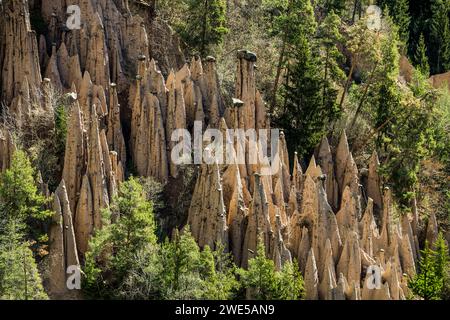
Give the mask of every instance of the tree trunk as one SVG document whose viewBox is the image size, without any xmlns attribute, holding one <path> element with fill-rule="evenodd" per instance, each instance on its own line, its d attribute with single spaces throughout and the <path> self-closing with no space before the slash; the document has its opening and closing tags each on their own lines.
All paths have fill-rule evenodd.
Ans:
<svg viewBox="0 0 450 320">
<path fill-rule="evenodd" d="M 353 72 L 354 70 L 354 65 L 355 65 L 353 61 L 351 63 L 351 68 L 348 75 L 344 88 L 340 101 L 339 105 L 339 109 L 342 109 L 348 87 L 351 81 Z"/>
<path fill-rule="evenodd" d="M 202 58 L 204 58 L 206 47 L 206 38 L 207 24 L 208 6 L 208 0 L 205 0 L 204 3 L 204 14 L 203 19 L 202 34 L 202 38 L 200 54 Z"/>
</svg>

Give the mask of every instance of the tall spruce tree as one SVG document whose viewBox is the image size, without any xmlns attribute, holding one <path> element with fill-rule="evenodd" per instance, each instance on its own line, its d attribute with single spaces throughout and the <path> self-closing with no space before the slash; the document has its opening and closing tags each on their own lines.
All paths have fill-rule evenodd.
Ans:
<svg viewBox="0 0 450 320">
<path fill-rule="evenodd" d="M 210 53 L 213 46 L 221 43 L 225 34 L 229 31 L 226 26 L 226 1 L 222 0 L 185 0 L 187 7 L 186 17 L 176 27 L 180 35 L 187 45 L 195 52 L 204 57 Z"/>
<path fill-rule="evenodd" d="M 34 170 L 26 154 L 18 149 L 13 155 L 11 165 L 2 175 L 0 179 L 0 299 L 47 299 L 32 251 L 30 247 L 32 243 L 25 239 L 36 239 L 41 235 L 40 230 L 32 227 L 38 221 L 43 221 L 52 214 L 43 208 L 46 202 L 46 198 L 39 194 L 34 177 Z"/>
<path fill-rule="evenodd" d="M 337 14 L 341 14 L 345 11 L 346 7 L 346 0 L 325 0 L 325 2 L 324 7 L 327 13 L 334 12 Z"/>
<path fill-rule="evenodd" d="M 409 10 L 409 0 L 380 0 L 376 3 L 383 9 L 387 8 L 390 16 L 391 16 L 394 22 L 398 27 L 399 38 L 401 42 L 407 45 L 409 40 L 410 24 L 411 20 Z"/>
<path fill-rule="evenodd" d="M 419 271 L 415 277 L 408 284 L 414 294 L 426 300 L 438 300 L 444 297 L 446 293 L 445 285 L 449 270 L 449 255 L 448 248 L 442 235 L 443 234 L 439 234 L 438 238 L 434 244 L 434 250 L 430 248 L 428 243 L 425 244 L 425 249 L 421 251 L 421 258 L 419 262 Z"/>
<path fill-rule="evenodd" d="M 16 239 L 6 238 L 0 239 L 0 300 L 44 300 L 49 299 L 43 287 L 42 282 L 33 253 L 28 242 L 21 242 Z"/>
<path fill-rule="evenodd" d="M 136 179 L 132 178 L 121 184 L 117 195 L 113 199 L 111 207 L 103 212 L 104 221 L 102 229 L 96 231 L 95 235 L 90 241 L 84 269 L 86 275 L 84 287 L 87 293 L 95 297 L 112 297 L 116 296 L 115 288 L 120 288 L 129 271 L 136 267 L 136 255 L 149 246 L 156 246 L 155 224 L 153 213 L 152 203 L 147 200 L 143 189 Z"/>
<path fill-rule="evenodd" d="M 428 46 L 430 53 L 430 67 L 432 74 L 445 72 L 445 67 L 448 67 L 450 63 L 450 30 L 449 17 L 450 3 L 445 0 L 430 0 L 430 10 L 431 14 L 427 24 L 429 27 L 429 46 Z"/>
<path fill-rule="evenodd" d="M 282 93 L 284 100 L 284 105 L 277 124 L 286 131 L 287 142 L 290 148 L 296 151 L 301 155 L 305 155 L 314 147 L 324 134 L 325 130 L 325 125 L 330 120 L 330 116 L 336 112 L 324 103 L 322 92 L 323 87 L 322 83 L 321 74 L 317 57 L 312 53 L 308 39 L 303 35 L 296 46 L 295 52 L 292 52 Z"/>
<path fill-rule="evenodd" d="M 421 34 L 419 40 L 415 55 L 414 56 L 415 64 L 417 69 L 425 76 L 429 76 L 430 71 L 427 54 L 427 50 L 425 42 L 425 39 L 423 34 Z"/>
<path fill-rule="evenodd" d="M 35 171 L 27 155 L 22 150 L 18 150 L 13 154 L 11 166 L 0 178 L 0 235 L 8 232 L 7 228 L 14 227 L 13 233 L 19 234 L 22 238 L 26 236 L 33 240 L 37 240 L 41 234 L 39 229 L 35 228 L 36 222 L 46 220 L 51 216 L 51 212 L 44 209 L 48 199 L 38 192 L 37 183 L 35 179 Z"/>
<path fill-rule="evenodd" d="M 264 245 L 260 238 L 257 247 L 257 253 L 255 257 L 249 260 L 248 265 L 248 270 L 241 270 L 241 279 L 243 286 L 246 290 L 246 297 L 250 299 L 263 300 L 297 300 L 303 298 L 304 294 L 304 286 L 303 279 L 296 263 L 286 263 L 281 270 L 277 271 L 274 262 L 266 257 Z"/>
<path fill-rule="evenodd" d="M 282 82 L 282 75 L 285 74 L 291 59 L 296 55 L 297 47 L 302 43 L 304 36 L 309 40 L 313 38 L 317 29 L 317 25 L 314 14 L 314 10 L 310 0 L 290 0 L 286 1 L 281 1 L 280 6 L 276 8 L 281 13 L 275 18 L 273 34 L 281 38 L 281 44 L 279 50 L 279 55 L 275 78 L 273 86 L 272 97 L 272 101 L 270 107 L 270 113 L 273 113 L 278 103 L 278 97 L 280 86 Z"/>
<path fill-rule="evenodd" d="M 339 31 L 340 23 L 339 17 L 332 12 L 326 17 L 318 30 L 310 0 L 297 0 L 292 3 L 291 9 L 286 17 L 286 21 L 295 22 L 280 30 L 288 33 L 282 33 L 286 38 L 286 47 L 284 51 L 285 60 L 283 86 L 281 92 L 283 103 L 275 112 L 275 123 L 286 131 L 288 145 L 302 155 L 306 154 L 315 146 L 326 131 L 328 123 L 339 116 L 339 108 L 336 102 L 338 83 L 343 80 L 343 74 L 339 67 L 339 61 L 342 57 L 336 46 L 342 39 Z M 295 21 L 291 21 L 290 16 L 295 17 Z"/>
</svg>

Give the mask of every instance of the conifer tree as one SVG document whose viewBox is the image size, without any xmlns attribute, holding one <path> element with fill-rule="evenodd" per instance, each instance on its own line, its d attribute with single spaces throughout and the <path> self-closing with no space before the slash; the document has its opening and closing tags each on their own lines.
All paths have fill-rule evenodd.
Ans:
<svg viewBox="0 0 450 320">
<path fill-rule="evenodd" d="M 194 239 L 188 230 L 179 233 L 176 229 L 171 241 L 168 240 L 162 245 L 160 259 L 164 268 L 161 275 L 161 294 L 164 299 L 200 299 L 203 293 L 203 281 L 200 275 L 199 271 L 202 264 L 200 250 Z M 205 260 L 203 260 L 203 269 L 207 269 Z M 208 261 L 211 267 L 213 262 Z M 208 271 L 212 272 L 210 268 Z M 205 255 L 203 258 L 206 259 Z"/>
<path fill-rule="evenodd" d="M 2 175 L 0 181 L 0 299 L 47 299 L 32 251 L 29 243 L 26 239 L 36 239 L 41 235 L 38 229 L 32 228 L 34 222 L 44 220 L 52 214 L 43 208 L 46 202 L 46 198 L 39 194 L 34 177 L 34 170 L 26 154 L 18 149 L 13 155 L 11 165 Z"/>
<path fill-rule="evenodd" d="M 329 13 L 333 11 L 334 12 L 337 14 L 341 14 L 345 11 L 346 7 L 346 0 L 325 0 L 324 9 Z"/>
<path fill-rule="evenodd" d="M 280 10 L 281 13 L 275 18 L 273 34 L 281 38 L 281 46 L 279 49 L 279 55 L 277 69 L 273 87 L 272 98 L 270 109 L 270 113 L 273 113 L 277 105 L 278 99 L 278 91 L 280 87 L 282 75 L 286 72 L 291 59 L 296 56 L 296 52 L 306 38 L 308 42 L 314 37 L 317 29 L 317 25 L 314 14 L 314 10 L 310 0 L 291 0 L 287 1 L 281 1 Z"/>
<path fill-rule="evenodd" d="M 51 216 L 51 212 L 47 210 L 43 209 L 48 200 L 38 192 L 37 184 L 35 180 L 35 172 L 27 155 L 22 150 L 17 150 L 13 155 L 11 165 L 0 178 L 0 235 L 10 232 L 19 235 L 20 238 L 27 236 L 36 241 L 41 234 L 38 229 L 32 227 L 36 221 L 43 221 Z M 13 231 L 8 229 L 13 227 Z"/>
<path fill-rule="evenodd" d="M 323 88 L 320 69 L 317 59 L 311 51 L 310 44 L 307 38 L 302 36 L 297 45 L 295 52 L 292 52 L 282 93 L 284 100 L 284 104 L 282 112 L 278 120 L 278 125 L 285 130 L 288 146 L 302 155 L 307 154 L 317 143 L 321 138 L 325 132 L 325 124 L 328 123 L 331 117 L 335 112 L 334 108 L 324 103 L 324 98 L 322 94 Z"/>
<path fill-rule="evenodd" d="M 446 241 L 441 231 L 434 245 L 435 257 L 435 262 L 436 276 L 440 278 L 443 282 L 450 268 L 449 267 L 450 260 L 449 253 L 449 249 L 446 243 Z"/>
<path fill-rule="evenodd" d="M 221 43 L 224 36 L 228 31 L 226 27 L 226 2 L 223 0 L 185 0 L 187 7 L 187 13 L 185 19 L 177 27 L 179 33 L 188 46 L 201 56 L 204 57 L 210 53 L 213 46 Z"/>
<path fill-rule="evenodd" d="M 317 37 L 308 36 L 304 34 L 297 35 L 296 42 L 290 49 L 282 93 L 284 104 L 275 122 L 286 131 L 288 145 L 302 155 L 308 153 L 320 140 L 326 132 L 329 124 L 340 116 L 340 107 L 337 102 L 338 88 L 344 82 L 345 76 L 339 65 L 342 61 L 342 56 L 337 47 L 338 43 L 342 42 L 343 38 L 339 30 L 341 22 L 339 17 L 332 11 L 322 22 L 318 29 Z"/>
<path fill-rule="evenodd" d="M 43 288 L 42 281 L 34 258 L 28 242 L 21 243 L 17 240 L 5 239 L 0 239 L 0 300 L 46 300 L 48 297 Z"/>
<path fill-rule="evenodd" d="M 203 297 L 204 299 L 223 300 L 228 300 L 234 297 L 239 287 L 239 283 L 236 278 L 237 269 L 233 262 L 230 254 L 225 253 L 223 245 L 219 245 L 214 252 L 206 245 L 201 254 L 201 264 L 200 275 L 204 278 L 205 286 Z"/>
<path fill-rule="evenodd" d="M 414 58 L 415 58 L 415 64 L 417 69 L 425 76 L 429 76 L 429 71 L 430 73 L 428 61 L 427 52 L 424 35 L 422 34 L 421 33 L 419 40 L 419 41 Z"/>
<path fill-rule="evenodd" d="M 113 198 L 111 208 L 104 211 L 104 225 L 101 230 L 97 230 L 95 235 L 90 241 L 86 259 L 84 271 L 86 275 L 84 286 L 87 292 L 95 296 L 114 295 L 114 288 L 120 287 L 128 272 L 136 266 L 136 255 L 146 247 L 156 245 L 155 225 L 151 202 L 146 200 L 144 190 L 136 179 L 132 178 L 121 184 L 117 196 Z"/>
<path fill-rule="evenodd" d="M 398 27 L 399 39 L 406 45 L 408 44 L 410 27 L 410 22 L 411 20 L 409 12 L 409 0 L 380 0 L 376 3 L 383 9 L 387 8 L 390 16 L 392 17 L 393 21 Z"/>
<path fill-rule="evenodd" d="M 421 297 L 426 300 L 437 300 L 442 298 L 445 294 L 445 282 L 447 278 L 449 269 L 449 255 L 448 248 L 442 235 L 443 234 L 439 234 L 438 238 L 434 244 L 434 250 L 431 249 L 428 243 L 425 244 L 425 249 L 421 251 L 421 258 L 419 264 L 419 271 L 415 277 L 408 284 L 413 293 Z"/>
<path fill-rule="evenodd" d="M 259 300 L 267 300 L 274 299 L 277 285 L 275 266 L 274 262 L 266 257 L 264 243 L 260 240 L 258 243 L 256 256 L 248 261 L 248 271 L 242 271 L 242 278 L 243 287 L 247 290 L 246 294 L 247 298 Z"/>
<path fill-rule="evenodd" d="M 257 253 L 255 257 L 249 260 L 248 265 L 248 270 L 241 270 L 241 279 L 243 286 L 246 290 L 246 295 L 248 299 L 265 300 L 298 300 L 304 296 L 304 292 L 303 279 L 296 263 L 285 263 L 281 271 L 276 271 L 274 262 L 266 257 L 264 245 L 260 238 L 257 247 Z"/>
<path fill-rule="evenodd" d="M 430 67 L 432 74 L 445 72 L 444 67 L 450 65 L 450 32 L 449 15 L 450 5 L 448 1 L 442 0 L 431 0 L 430 9 L 431 15 L 427 24 L 429 27 L 429 39 L 430 63 Z"/>
</svg>

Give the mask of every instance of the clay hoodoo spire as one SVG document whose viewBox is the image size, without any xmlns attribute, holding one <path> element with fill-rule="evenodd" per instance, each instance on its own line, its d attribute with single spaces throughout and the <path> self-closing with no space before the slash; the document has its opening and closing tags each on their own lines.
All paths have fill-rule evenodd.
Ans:
<svg viewBox="0 0 450 320">
<path fill-rule="evenodd" d="M 186 114 L 183 89 L 181 85 L 181 82 L 177 82 L 176 76 L 172 69 L 166 81 L 168 92 L 167 117 L 165 126 L 168 143 L 168 154 L 170 154 L 177 142 L 172 141 L 171 137 L 175 130 L 180 129 L 186 129 Z M 171 161 L 169 165 L 169 172 L 172 177 L 176 178 L 178 174 L 178 170 L 176 165 Z"/>
<path fill-rule="evenodd" d="M 236 90 L 235 97 L 243 102 L 243 106 L 238 109 L 238 124 L 239 128 L 247 129 L 256 127 L 256 113 L 255 111 L 256 97 L 255 65 L 257 58 L 255 54 L 246 50 L 240 50 L 238 53 L 238 60 Z"/>
<path fill-rule="evenodd" d="M 88 39 L 87 56 L 85 69 L 90 73 L 92 80 L 96 85 L 100 85 L 107 89 L 110 82 L 109 61 L 105 39 L 104 27 L 100 16 L 95 15 L 93 20 L 91 22 L 89 35 Z"/>
<path fill-rule="evenodd" d="M 55 298 L 68 298 L 68 295 L 76 295 L 76 291 L 69 292 L 66 283 L 67 271 L 70 266 L 80 268 L 73 224 L 73 220 L 65 185 L 63 180 L 57 189 L 54 195 L 54 202 L 53 207 L 54 213 L 49 233 L 49 243 L 50 247 L 49 262 L 49 268 L 51 275 L 48 279 L 50 295 Z"/>
<path fill-rule="evenodd" d="M 262 240 L 265 246 L 266 252 L 269 256 L 272 251 L 270 245 L 272 241 L 271 239 L 273 235 L 269 214 L 269 203 L 267 199 L 267 196 L 262 183 L 262 177 L 257 173 L 255 176 L 255 189 L 253 195 L 253 199 L 250 205 L 248 219 L 248 223 L 245 235 L 242 253 L 242 267 L 246 268 L 248 264 L 248 260 L 255 256 L 259 237 L 262 237 Z"/>
<path fill-rule="evenodd" d="M 318 289 L 319 283 L 318 274 L 318 270 L 317 268 L 313 250 L 309 250 L 306 266 L 304 273 L 304 278 L 306 294 L 306 300 L 316 300 L 319 298 Z"/>
<path fill-rule="evenodd" d="M 381 185 L 381 180 L 378 172 L 380 164 L 376 151 L 375 150 L 369 161 L 369 168 L 367 184 L 367 196 L 373 199 L 374 205 L 379 213 L 382 208 L 382 196 L 380 187 Z"/>
<path fill-rule="evenodd" d="M 75 212 L 77 202 L 77 198 L 80 191 L 82 176 L 86 167 L 87 151 L 87 136 L 84 128 L 82 116 L 78 101 L 74 100 L 70 108 L 68 123 L 68 131 L 71 134 L 67 134 L 63 174 L 63 178 L 65 182 L 72 212 Z"/>
<path fill-rule="evenodd" d="M 5 0 L 0 8 L 0 60 L 1 64 L 0 91 L 0 99 L 9 105 L 15 96 L 17 96 L 25 77 L 28 79 L 29 85 L 33 97 L 36 88 L 40 86 L 42 80 L 39 62 L 37 38 L 35 32 L 31 30 L 28 0 Z"/>
<path fill-rule="evenodd" d="M 56 43 L 52 44 L 52 53 L 46 69 L 45 72 L 45 78 L 50 79 L 53 86 L 57 91 L 62 91 L 63 87 L 63 85 L 61 81 L 61 77 L 59 72 L 58 63 L 58 58 L 57 56 Z"/>
<path fill-rule="evenodd" d="M 347 162 L 350 154 L 349 147 L 346 134 L 344 130 L 338 144 L 336 152 L 336 179 L 341 193 L 344 188 L 344 177 L 347 166 Z"/>
<path fill-rule="evenodd" d="M 276 270 L 281 270 L 284 264 L 288 262 L 288 263 L 292 263 L 292 257 L 290 252 L 287 248 L 283 238 L 283 228 L 280 215 L 275 215 L 275 221 L 274 236 L 272 239 L 272 243 L 270 247 L 272 248 L 272 259 L 275 263 Z"/>
<path fill-rule="evenodd" d="M 220 90 L 218 77 L 216 69 L 216 59 L 210 56 L 205 59 L 203 70 L 203 78 L 205 89 L 203 93 L 205 102 L 205 111 L 208 124 L 212 127 L 219 127 L 219 118 L 223 115 L 224 109 L 224 105 L 221 94 Z"/>
<path fill-rule="evenodd" d="M 334 169 L 334 164 L 330 147 L 328 140 L 325 136 L 321 142 L 318 154 L 318 162 L 323 171 L 326 176 L 326 181 L 325 188 L 327 195 L 328 202 L 335 211 L 338 207 L 338 203 L 339 199 L 338 194 L 339 190 L 338 189 L 338 185 L 335 178 Z"/>
<path fill-rule="evenodd" d="M 188 223 L 190 226 L 193 237 L 196 239 L 200 247 L 207 245 L 213 249 L 219 244 L 223 244 L 227 250 L 228 242 L 228 229 L 226 219 L 226 212 L 223 197 L 223 191 L 218 164 L 210 165 L 203 164 L 201 170 L 200 174 L 197 180 L 189 210 Z"/>
<path fill-rule="evenodd" d="M 6 128 L 2 127 L 0 127 L 0 173 L 5 172 L 5 170 L 9 168 L 11 163 L 12 157 L 13 154 L 16 148 L 10 131 Z"/>
<path fill-rule="evenodd" d="M 143 99 L 139 113 L 139 125 L 136 131 L 135 153 L 134 162 L 139 174 L 145 176 L 152 176 L 162 182 L 167 182 L 169 172 L 166 148 L 166 141 L 164 128 L 159 101 L 155 95 L 147 93 Z"/>
<path fill-rule="evenodd" d="M 78 251 L 82 255 L 87 251 L 87 243 L 93 230 L 102 226 L 101 210 L 108 207 L 110 199 L 117 190 L 117 182 L 116 177 L 121 175 L 117 174 L 124 171 L 118 169 L 116 173 L 112 168 L 117 168 L 118 163 L 112 164 L 104 129 L 100 129 L 95 105 L 92 106 L 87 131 L 83 129 L 83 123 L 77 102 L 72 107 L 70 122 L 70 126 L 74 131 L 74 135 L 68 135 L 68 140 L 66 146 L 66 151 L 65 166 L 63 176 L 70 179 L 70 205 L 75 208 L 74 228 L 76 241 L 79 246 Z"/>
<path fill-rule="evenodd" d="M 93 105 L 91 112 L 91 117 L 89 123 L 89 132 L 88 137 L 89 141 L 88 150 L 88 161 L 86 174 L 88 175 L 91 186 L 92 193 L 94 220 L 94 227 L 98 228 L 102 226 L 101 217 L 101 210 L 109 206 L 109 200 L 107 183 L 106 178 L 105 160 L 100 137 L 100 133 L 96 110 L 95 109 L 95 105 Z"/>
<path fill-rule="evenodd" d="M 126 159 L 126 149 L 120 119 L 120 106 L 118 102 L 117 91 L 117 86 L 114 82 L 110 86 L 109 106 L 108 113 L 108 128 L 107 132 L 108 144 L 110 149 L 116 151 L 118 156 L 118 161 L 123 165 L 125 165 Z"/>
</svg>

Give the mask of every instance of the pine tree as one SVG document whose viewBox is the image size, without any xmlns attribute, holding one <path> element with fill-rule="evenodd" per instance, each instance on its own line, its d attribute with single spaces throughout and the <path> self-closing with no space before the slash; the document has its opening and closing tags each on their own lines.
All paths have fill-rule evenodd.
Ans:
<svg viewBox="0 0 450 320">
<path fill-rule="evenodd" d="M 324 103 L 324 98 L 322 94 L 323 88 L 320 69 L 317 59 L 312 53 L 308 39 L 303 36 L 299 41 L 296 47 L 296 51 L 292 53 L 287 70 L 284 86 L 282 93 L 284 100 L 284 106 L 281 114 L 277 122 L 278 125 L 285 130 L 288 146 L 302 155 L 308 153 L 320 140 L 325 132 L 325 126 L 329 121 L 335 110 Z"/>
<path fill-rule="evenodd" d="M 343 62 L 343 55 L 336 45 L 344 43 L 344 39 L 340 31 L 340 29 L 342 22 L 338 15 L 331 11 L 324 20 L 318 29 L 319 51 L 323 52 L 321 61 L 319 61 L 323 76 L 322 79 L 322 97 L 323 105 L 328 107 L 332 111 L 330 114 L 330 118 L 334 119 L 338 117 L 341 111 L 337 102 L 338 88 L 343 85 L 345 78 L 345 74 L 340 66 Z"/>
<path fill-rule="evenodd" d="M 287 1 L 281 1 L 284 6 L 279 7 L 281 12 L 275 19 L 274 26 L 273 35 L 281 37 L 281 45 L 279 49 L 279 56 L 272 94 L 272 100 L 269 113 L 273 113 L 278 104 L 278 95 L 282 76 L 286 71 L 291 59 L 295 57 L 298 46 L 301 46 L 305 37 L 308 42 L 313 39 L 317 29 L 317 25 L 314 14 L 314 10 L 310 0 L 291 0 Z"/>
<path fill-rule="evenodd" d="M 180 35 L 189 47 L 201 56 L 204 57 L 211 52 L 213 46 L 221 43 L 224 36 L 228 31 L 226 27 L 226 2 L 223 0 L 185 0 L 187 7 L 187 13 L 183 23 L 178 25 L 177 28 Z"/>
<path fill-rule="evenodd" d="M 380 0 L 376 3 L 383 9 L 387 8 L 390 16 L 392 17 L 393 21 L 398 27 L 399 38 L 406 46 L 409 40 L 410 24 L 411 20 L 409 10 L 409 0 Z"/>
<path fill-rule="evenodd" d="M 0 181 L 0 299 L 44 299 L 48 298 L 42 286 L 42 281 L 39 274 L 34 256 L 29 243 L 25 239 L 36 239 L 41 235 L 38 229 L 32 228 L 34 222 L 44 220 L 52 214 L 48 210 L 43 209 L 47 199 L 38 193 L 34 177 L 34 170 L 26 154 L 18 149 L 13 155 L 11 165 L 2 175 Z"/>
<path fill-rule="evenodd" d="M 427 51 L 424 36 L 422 33 L 420 36 L 418 45 L 416 49 L 415 57 L 415 63 L 416 67 L 423 75 L 428 76 L 430 71 L 428 62 Z"/>
<path fill-rule="evenodd" d="M 399 39 L 406 45 L 408 44 L 409 38 L 410 19 L 409 8 L 409 0 L 398 0 L 394 2 L 394 6 L 391 10 L 392 15 L 394 22 L 399 28 Z"/>
<path fill-rule="evenodd" d="M 160 258 L 161 262 L 164 267 L 160 276 L 162 281 L 161 286 L 161 292 L 163 299 L 199 299 L 203 296 L 204 283 L 199 271 L 201 266 L 205 269 L 205 260 L 202 265 L 200 250 L 189 230 L 184 230 L 181 234 L 176 230 L 171 242 L 167 240 L 162 246 Z M 212 272 L 210 268 L 208 271 Z"/>
<path fill-rule="evenodd" d="M 430 8 L 431 14 L 428 22 L 429 30 L 429 38 L 430 64 L 432 74 L 445 72 L 444 67 L 450 65 L 450 34 L 449 15 L 450 5 L 448 1 L 442 0 L 431 0 Z"/>
<path fill-rule="evenodd" d="M 436 241 L 434 244 L 435 258 L 435 267 L 436 271 L 435 272 L 437 277 L 438 277 L 443 281 L 447 274 L 449 269 L 449 264 L 450 260 L 449 253 L 449 249 L 446 243 L 446 241 L 442 233 L 440 232 Z"/>
<path fill-rule="evenodd" d="M 341 15 L 346 8 L 346 0 L 326 0 L 325 3 L 324 7 L 327 13 L 328 12 L 329 13 L 333 11 L 334 12 Z"/>
<path fill-rule="evenodd" d="M 339 29 L 341 21 L 337 15 L 331 12 L 324 20 L 319 28 L 315 39 L 304 34 L 296 35 L 296 40 L 290 49 L 282 93 L 284 100 L 284 105 L 279 112 L 275 123 L 285 130 L 288 144 L 293 149 L 301 155 L 308 153 L 320 140 L 327 131 L 327 126 L 340 116 L 340 108 L 337 102 L 338 88 L 342 83 L 345 77 L 338 64 L 342 61 L 342 55 L 336 47 L 338 43 L 343 41 Z"/>
<path fill-rule="evenodd" d="M 0 300 L 46 300 L 48 297 L 43 288 L 41 278 L 32 252 L 27 242 L 20 243 L 18 240 L 2 239 L 0 242 Z"/>
<path fill-rule="evenodd" d="M 13 155 L 11 165 L 2 175 L 0 181 L 0 235 L 7 233 L 9 228 L 14 228 L 13 233 L 20 235 L 21 238 L 27 236 L 36 241 L 42 235 L 39 229 L 35 225 L 37 221 L 43 221 L 47 219 L 51 216 L 51 212 L 47 210 L 43 209 L 48 200 L 38 192 L 37 184 L 34 177 L 35 173 L 30 161 L 25 153 L 18 149 Z"/>
<path fill-rule="evenodd" d="M 298 300 L 304 296 L 303 279 L 296 263 L 285 263 L 281 271 L 276 271 L 274 262 L 266 257 L 264 244 L 260 238 L 257 247 L 257 253 L 255 257 L 249 260 L 248 265 L 248 270 L 241 270 L 241 279 L 243 286 L 246 290 L 247 298 L 259 300 Z"/>
<path fill-rule="evenodd" d="M 156 246 L 155 225 L 151 202 L 146 200 L 144 190 L 136 179 L 132 178 L 121 184 L 117 196 L 113 198 L 111 208 L 104 211 L 104 225 L 101 230 L 97 230 L 95 235 L 90 241 L 89 250 L 86 254 L 86 260 L 84 270 L 86 275 L 84 287 L 88 293 L 96 296 L 115 295 L 114 289 L 121 286 L 129 271 L 134 269 L 136 265 L 136 255 L 149 246 Z M 111 219 L 115 223 L 110 223 Z"/>
<path fill-rule="evenodd" d="M 435 244 L 436 250 L 432 250 L 426 242 L 425 249 L 421 251 L 421 258 L 419 262 L 419 271 L 415 277 L 411 280 L 410 280 L 408 285 L 414 294 L 419 296 L 426 300 L 437 300 L 441 298 L 446 274 L 448 270 L 448 248 L 445 244 L 445 241 L 441 235 Z"/>
<path fill-rule="evenodd" d="M 304 284 L 303 279 L 299 270 L 299 265 L 296 262 L 292 263 L 285 263 L 281 271 L 278 272 L 277 289 L 276 298 L 282 300 L 297 300 L 304 297 L 305 293 Z"/>
<path fill-rule="evenodd" d="M 260 240 L 258 243 L 256 256 L 248 261 L 248 270 L 242 272 L 241 280 L 244 288 L 246 288 L 247 292 L 246 294 L 247 298 L 258 300 L 269 300 L 274 299 L 277 285 L 275 266 L 274 262 L 266 257 L 264 244 Z"/>
<path fill-rule="evenodd" d="M 228 300 L 233 298 L 239 287 L 239 283 L 236 278 L 237 269 L 233 262 L 230 254 L 225 253 L 223 246 L 219 246 L 213 253 L 209 247 L 210 246 L 206 246 L 201 253 L 201 259 L 200 274 L 204 280 L 204 285 L 205 287 L 203 295 L 203 299 L 222 300 Z"/>
</svg>

